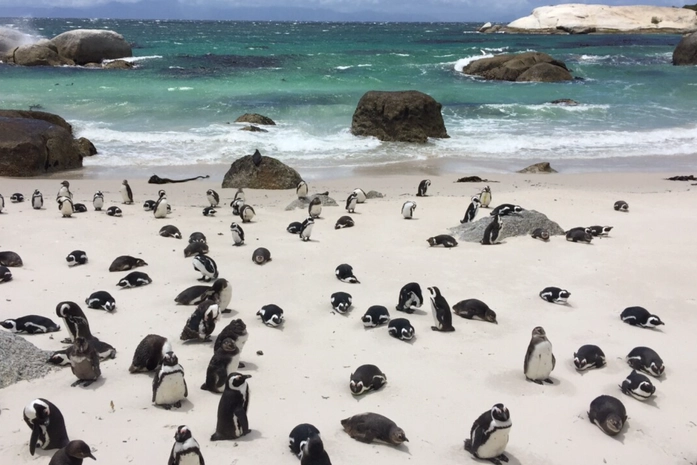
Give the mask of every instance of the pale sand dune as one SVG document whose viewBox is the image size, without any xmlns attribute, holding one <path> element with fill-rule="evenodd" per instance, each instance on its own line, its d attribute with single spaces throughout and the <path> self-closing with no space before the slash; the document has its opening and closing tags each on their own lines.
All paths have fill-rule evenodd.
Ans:
<svg viewBox="0 0 697 465">
<path fill-rule="evenodd" d="M 119 180 L 76 180 L 70 184 L 75 197 L 89 206 L 90 212 L 62 220 L 53 200 L 60 181 L 3 179 L 0 184 L 6 199 L 17 190 L 28 198 L 36 187 L 45 194 L 45 210 L 33 211 L 29 202 L 8 205 L 0 220 L 0 249 L 19 252 L 26 265 L 13 269 L 14 281 L 1 285 L 0 319 L 34 313 L 55 317 L 55 305 L 62 300 L 77 301 L 88 315 L 93 333 L 118 348 L 117 359 L 102 363 L 103 380 L 87 389 L 69 386 L 75 379 L 68 367 L 42 380 L 16 384 L 0 391 L 0 455 L 7 464 L 47 463 L 52 450 L 30 457 L 27 445 L 31 433 L 22 420 L 22 407 L 37 396 L 49 399 L 63 411 L 71 438 L 88 442 L 100 464 L 166 463 L 177 424 L 189 425 L 209 464 L 298 464 L 287 448 L 287 435 L 296 424 L 309 421 L 319 428 L 333 464 L 451 464 L 474 463 L 462 445 L 475 418 L 499 401 L 509 407 L 513 424 L 507 452 L 511 464 L 694 464 L 696 427 L 693 338 L 697 322 L 694 280 L 697 270 L 695 187 L 663 180 L 661 174 L 535 175 L 492 175 L 493 205 L 514 203 L 543 212 L 566 228 L 596 224 L 615 226 L 610 237 L 585 245 L 568 243 L 559 236 L 544 244 L 526 237 L 509 239 L 494 248 L 463 242 L 455 249 L 428 248 L 425 239 L 457 224 L 479 184 L 455 184 L 456 174 L 431 177 L 430 198 L 414 198 L 420 176 L 362 177 L 311 182 L 310 192 L 328 191 L 340 204 L 354 187 L 383 192 L 387 197 L 357 206 L 354 229 L 334 230 L 334 221 L 346 212 L 340 207 L 325 207 L 308 244 L 285 232 L 287 224 L 304 219 L 306 211 L 284 212 L 295 192 L 246 190 L 248 202 L 256 208 L 255 222 L 244 225 L 246 246 L 232 247 L 229 229 L 233 191 L 207 181 L 158 186 L 130 178 L 137 204 L 123 207 L 123 219 L 92 211 L 91 194 L 102 189 L 109 205 L 120 204 Z M 251 375 L 250 435 L 238 441 L 211 442 L 219 396 L 200 390 L 213 344 L 182 344 L 178 335 L 194 307 L 174 306 L 173 298 L 199 277 L 183 254 L 190 232 L 204 231 L 222 276 L 233 283 L 232 315 L 224 315 L 214 335 L 232 318 L 244 318 L 250 335 L 242 356 Z M 370 304 L 386 305 L 394 317 L 406 316 L 394 310 L 400 286 L 411 281 L 438 286 L 451 306 L 463 298 L 481 298 L 497 311 L 500 325 L 454 318 L 455 333 L 433 333 L 430 303 L 410 317 L 418 335 L 412 345 L 388 337 L 386 327 L 364 330 L 359 319 Z M 190 398 L 180 410 L 167 411 L 151 406 L 151 375 L 127 373 L 136 344 L 149 332 L 169 337 L 186 372 Z M 667 365 L 665 380 L 653 380 L 658 389 L 655 402 L 643 404 L 622 394 L 617 386 L 631 370 L 621 358 L 638 344 L 653 347 Z M 405 430 L 410 442 L 399 448 L 358 443 L 343 432 L 339 420 L 366 410 L 385 414 Z M 533 326 L 544 325 L 557 357 L 553 386 L 540 386 L 524 381 L 523 360 Z M 630 421 L 619 439 L 609 438 L 586 420 L 589 403 L 600 394 L 615 395 L 626 405 Z M 154 284 L 140 289 L 117 290 L 115 284 L 124 273 L 107 272 L 111 260 L 124 253 L 144 258 Z M 364 362 L 376 364 L 387 374 L 388 384 L 380 391 L 355 400 L 347 389 L 350 372 Z M 608 367 L 580 375 L 573 370 L 572 353 L 584 343 L 596 343 L 607 353 Z M 632 305 L 645 306 L 667 322 L 659 331 L 637 329 L 620 322 L 619 312 Z M 156 220 L 140 206 L 163 186 L 174 209 L 168 220 Z M 285 310 L 286 322 L 282 330 L 265 327 L 255 315 L 260 306 L 275 302 Z M 118 300 L 115 314 L 85 308 L 84 300 L 92 291 L 107 289 Z M 537 293 L 546 286 L 561 286 L 572 292 L 569 308 L 543 302 Z M 328 296 L 341 289 L 354 295 L 354 309 L 346 316 L 331 313 Z M 216 218 L 202 217 L 206 188 L 217 188 L 223 203 Z M 350 263 L 362 284 L 341 284 L 333 275 L 340 263 Z M 63 330 L 51 336 L 26 337 L 43 349 L 56 350 L 67 333 Z M 64 257 L 75 248 L 87 251 L 89 264 L 69 269 Z M 274 261 L 260 267 L 251 262 L 252 251 L 260 245 L 270 249 Z M 156 233 L 166 223 L 180 227 L 184 240 L 162 238 Z M 399 210 L 407 198 L 418 202 L 414 221 L 403 220 Z M 611 205 L 621 198 L 630 204 L 630 213 L 615 212 Z"/>
</svg>

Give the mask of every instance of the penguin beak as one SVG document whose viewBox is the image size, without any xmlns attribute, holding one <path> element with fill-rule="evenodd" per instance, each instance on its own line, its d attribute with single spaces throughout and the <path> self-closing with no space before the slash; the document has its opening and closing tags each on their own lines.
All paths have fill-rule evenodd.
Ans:
<svg viewBox="0 0 697 465">
<path fill-rule="evenodd" d="M 96 461 L 96 459 L 91 453 L 91 451 L 88 456 L 90 458 Z"/>
</svg>

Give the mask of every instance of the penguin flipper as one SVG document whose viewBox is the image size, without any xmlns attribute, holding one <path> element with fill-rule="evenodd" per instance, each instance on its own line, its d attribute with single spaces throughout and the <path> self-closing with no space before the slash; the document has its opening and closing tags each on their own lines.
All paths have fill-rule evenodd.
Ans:
<svg viewBox="0 0 697 465">
<path fill-rule="evenodd" d="M 35 422 L 30 439 L 29 448 L 30 446 L 30 453 L 32 456 L 34 455 L 38 439 L 41 432 L 40 426 L 36 423 Z"/>
</svg>

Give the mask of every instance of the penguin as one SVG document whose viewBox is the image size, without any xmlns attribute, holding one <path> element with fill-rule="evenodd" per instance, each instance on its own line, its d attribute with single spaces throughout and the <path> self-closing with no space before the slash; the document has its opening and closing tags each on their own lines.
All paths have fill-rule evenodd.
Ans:
<svg viewBox="0 0 697 465">
<path fill-rule="evenodd" d="M 501 204 L 493 209 L 490 213 L 490 216 L 507 216 L 515 214 L 519 214 L 524 209 L 518 205 L 508 204 Z"/>
<path fill-rule="evenodd" d="M 167 352 L 163 357 L 160 369 L 153 379 L 152 386 L 152 403 L 169 411 L 172 407 L 177 408 L 181 408 L 181 401 L 188 397 L 188 391 L 183 368 L 178 362 L 177 356 L 172 352 Z"/>
<path fill-rule="evenodd" d="M 307 218 L 307 219 L 303 221 L 300 232 L 299 233 L 300 239 L 304 242 L 310 241 L 310 236 L 314 225 L 314 221 L 311 216 Z"/>
<path fill-rule="evenodd" d="M 606 364 L 606 360 L 604 352 L 596 345 L 583 345 L 574 354 L 574 358 L 573 362 L 576 370 L 580 372 L 596 368 L 603 368 Z"/>
<path fill-rule="evenodd" d="M 94 194 L 93 199 L 93 207 L 95 211 L 101 211 L 104 205 L 104 196 L 102 192 L 98 191 Z"/>
<path fill-rule="evenodd" d="M 193 232 L 189 237 L 188 241 L 190 244 L 199 242 L 200 243 L 207 243 L 207 241 L 206 237 L 203 233 L 199 232 Z"/>
<path fill-rule="evenodd" d="M 165 354 L 172 351 L 171 345 L 166 338 L 155 334 L 149 334 L 142 339 L 135 349 L 131 364 L 129 368 L 130 373 L 155 371 L 161 364 Z"/>
<path fill-rule="evenodd" d="M 405 442 L 409 442 L 403 429 L 399 428 L 394 421 L 382 415 L 370 412 L 358 414 L 345 419 L 341 420 L 341 424 L 347 434 L 352 438 L 365 443 L 370 443 L 375 440 L 392 445 L 398 446 Z"/>
<path fill-rule="evenodd" d="M 232 292 L 231 286 L 227 280 L 223 278 L 219 278 L 213 282 L 212 286 L 199 285 L 190 287 L 183 291 L 174 299 L 177 304 L 184 305 L 197 305 L 203 301 L 209 299 L 218 302 L 221 309 L 221 313 L 224 313 L 231 300 Z"/>
<path fill-rule="evenodd" d="M 341 216 L 337 221 L 335 225 L 335 229 L 341 229 L 346 228 L 353 227 L 355 224 L 354 220 L 349 216 L 345 215 L 346 216 Z"/>
<path fill-rule="evenodd" d="M 68 341 L 70 343 L 74 342 L 79 337 L 86 339 L 92 339 L 92 335 L 87 317 L 77 303 L 69 301 L 64 301 L 57 304 L 56 309 L 57 316 L 63 318 L 65 326 L 71 337 Z"/>
<path fill-rule="evenodd" d="M 405 318 L 397 318 L 392 320 L 388 324 L 388 334 L 393 337 L 401 340 L 408 341 L 412 340 L 416 331 L 409 321 Z"/>
<path fill-rule="evenodd" d="M 566 240 L 572 242 L 579 242 L 586 243 L 590 244 L 592 240 L 592 236 L 590 232 L 580 228 L 577 228 L 570 230 L 565 233 Z"/>
<path fill-rule="evenodd" d="M 21 258 L 17 253 L 10 251 L 4 251 L 0 253 L 0 265 L 8 267 L 19 267 L 23 266 L 23 262 Z"/>
<path fill-rule="evenodd" d="M 262 265 L 270 261 L 271 261 L 271 255 L 269 250 L 265 248 L 261 247 L 254 250 L 252 258 L 253 262 L 259 265 Z"/>
<path fill-rule="evenodd" d="M 302 228 L 302 222 L 292 222 L 287 226 L 286 231 L 291 234 L 299 234 Z"/>
<path fill-rule="evenodd" d="M 88 211 L 87 208 L 84 204 L 80 203 L 74 203 L 73 205 L 74 213 L 84 213 Z"/>
<path fill-rule="evenodd" d="M 550 237 L 550 232 L 546 229 L 540 228 L 536 228 L 531 234 L 532 239 L 537 239 L 545 242 L 549 241 Z"/>
<path fill-rule="evenodd" d="M 233 246 L 240 246 L 244 244 L 245 236 L 243 228 L 235 222 L 231 222 L 230 229 L 233 241 Z"/>
<path fill-rule="evenodd" d="M 565 305 L 568 303 L 567 301 L 570 296 L 570 292 L 564 289 L 556 287 L 545 287 L 539 294 L 540 297 L 547 302 Z"/>
<path fill-rule="evenodd" d="M 244 206 L 240 208 L 240 212 L 239 215 L 242 220 L 243 223 L 250 223 L 255 216 L 255 212 L 252 206 L 245 204 Z"/>
<path fill-rule="evenodd" d="M 322 210 L 322 200 L 317 196 L 310 201 L 308 208 L 308 215 L 314 219 L 320 218 Z"/>
<path fill-rule="evenodd" d="M 206 374 L 206 379 L 200 389 L 218 393 L 223 393 L 228 374 L 236 372 L 239 368 L 240 354 L 240 350 L 232 338 L 225 338 L 215 350 L 213 355 L 209 362 Z"/>
<path fill-rule="evenodd" d="M 175 442 L 172 448 L 167 465 L 206 465 L 198 443 L 193 437 L 189 427 L 185 425 L 181 425 L 177 429 L 174 436 Z"/>
<path fill-rule="evenodd" d="M 607 237 L 613 228 L 612 226 L 602 226 L 597 225 L 589 227 L 591 235 L 595 237 Z"/>
<path fill-rule="evenodd" d="M 145 200 L 143 204 L 143 210 L 147 212 L 149 211 L 153 211 L 155 207 L 156 203 L 156 201 L 152 200 Z"/>
<path fill-rule="evenodd" d="M 164 225 L 159 231 L 159 235 L 163 237 L 169 237 L 177 239 L 181 239 L 182 237 L 181 233 L 177 227 L 173 225 Z"/>
<path fill-rule="evenodd" d="M 458 243 L 455 238 L 449 235 L 441 234 L 443 235 L 438 235 L 427 239 L 427 241 L 431 247 L 441 245 L 445 248 L 449 248 L 456 247 Z"/>
<path fill-rule="evenodd" d="M 412 282 L 403 286 L 400 291 L 396 308 L 396 310 L 411 314 L 415 312 L 415 308 L 420 308 L 423 302 L 423 297 L 421 288 L 419 284 L 414 282 Z"/>
<path fill-rule="evenodd" d="M 38 190 L 35 190 L 32 196 L 32 208 L 36 210 L 42 209 L 43 205 L 43 197 L 41 192 L 37 189 Z"/>
<path fill-rule="evenodd" d="M 244 202 L 246 200 L 245 198 L 245 194 L 243 190 L 243 188 L 239 187 L 241 188 L 238 188 L 234 196 L 233 200 L 238 200 L 238 199 Z"/>
<path fill-rule="evenodd" d="M 90 344 L 94 347 L 97 352 L 99 359 L 102 360 L 114 359 L 116 356 L 116 350 L 113 346 L 94 337 L 90 338 Z M 47 361 L 47 363 L 62 366 L 70 365 L 70 360 L 68 354 L 70 347 L 66 349 L 53 352 Z"/>
<path fill-rule="evenodd" d="M 498 244 L 497 240 L 501 231 L 503 226 L 503 222 L 500 216 L 496 215 L 485 229 L 483 239 L 479 242 L 483 245 L 491 245 Z"/>
<path fill-rule="evenodd" d="M 256 314 L 256 315 L 260 317 L 265 325 L 273 327 L 277 327 L 284 322 L 283 310 L 278 306 L 274 304 L 269 304 L 262 307 Z"/>
<path fill-rule="evenodd" d="M 203 216 L 208 216 L 212 217 L 218 212 L 213 208 L 215 207 L 205 207 L 202 212 Z"/>
<path fill-rule="evenodd" d="M 67 355 L 70 361 L 72 372 L 78 379 L 70 386 L 74 387 L 80 385 L 87 387 L 97 380 L 101 375 L 99 356 L 96 350 L 89 340 L 83 337 L 77 337 L 74 343 L 68 350 Z"/>
<path fill-rule="evenodd" d="M 365 313 L 361 318 L 363 325 L 368 328 L 372 327 L 376 327 L 389 322 L 390 318 L 389 313 L 386 307 L 378 305 L 370 306 Z"/>
<path fill-rule="evenodd" d="M 90 458 L 96 461 L 96 459 L 92 453 L 90 448 L 83 440 L 74 440 L 69 442 L 66 446 L 57 451 L 52 457 L 48 465 L 80 465 L 83 463 L 83 459 Z"/>
<path fill-rule="evenodd" d="M 43 334 L 51 332 L 55 332 L 60 330 L 60 326 L 48 318 L 37 315 L 28 315 L 14 319 L 7 319 L 3 321 L 0 321 L 0 326 L 14 333 L 27 334 Z"/>
<path fill-rule="evenodd" d="M 0 196 L 0 215 L 5 207 L 5 203 L 4 198 L 1 193 Z"/>
<path fill-rule="evenodd" d="M 211 335 L 215 329 L 216 323 L 220 317 L 219 304 L 212 300 L 207 300 L 200 303 L 188 319 L 184 327 L 180 336 L 181 340 L 186 341 L 190 340 L 209 341 Z"/>
<path fill-rule="evenodd" d="M 464 449 L 472 454 L 475 458 L 489 461 L 496 465 L 501 465 L 501 463 L 510 461 L 504 452 L 509 440 L 509 436 L 512 424 L 509 411 L 503 404 L 499 403 L 493 406 L 490 410 L 485 412 L 476 419 L 470 431 L 470 438 L 464 441 Z"/>
<path fill-rule="evenodd" d="M 331 465 L 331 461 L 324 447 L 321 437 L 318 435 L 314 435 L 301 445 L 302 453 L 300 465 Z"/>
<path fill-rule="evenodd" d="M 430 327 L 433 331 L 450 332 L 455 331 L 455 329 L 452 325 L 452 315 L 450 307 L 446 299 L 441 294 L 439 288 L 434 286 L 428 288 L 430 295 L 432 313 L 434 320 L 434 326 Z"/>
<path fill-rule="evenodd" d="M 661 358 L 655 351 L 647 347 L 639 346 L 641 347 L 636 347 L 630 351 L 626 358 L 628 365 L 634 369 L 644 372 L 654 377 L 659 378 L 664 374 L 665 367 Z"/>
<path fill-rule="evenodd" d="M 186 258 L 197 255 L 202 254 L 208 254 L 209 250 L 208 245 L 204 242 L 191 242 L 184 250 L 184 257 Z"/>
<path fill-rule="evenodd" d="M 335 274 L 338 280 L 348 283 L 361 283 L 354 275 L 352 266 L 347 264 L 340 264 L 335 270 Z"/>
<path fill-rule="evenodd" d="M 245 205 L 245 200 L 242 198 L 236 198 L 231 202 L 230 206 L 232 207 L 232 213 L 235 217 L 240 215 L 241 208 Z"/>
<path fill-rule="evenodd" d="M 620 316 L 622 321 L 632 326 L 638 326 L 644 328 L 655 328 L 664 324 L 657 315 L 650 314 L 650 312 L 643 307 L 635 306 L 626 308 L 623 310 Z"/>
<path fill-rule="evenodd" d="M 89 297 L 84 300 L 88 308 L 97 309 L 102 309 L 108 312 L 114 311 L 116 307 L 116 303 L 114 298 L 106 291 L 99 291 L 92 293 Z"/>
<path fill-rule="evenodd" d="M 648 377 L 634 370 L 633 369 L 629 376 L 619 386 L 622 392 L 640 401 L 645 401 L 652 397 L 655 393 L 656 389 Z"/>
<path fill-rule="evenodd" d="M 629 207 L 627 203 L 628 202 L 622 201 L 624 200 L 619 200 L 614 203 L 614 210 L 624 212 L 628 212 Z"/>
<path fill-rule="evenodd" d="M 0 266 L 0 283 L 12 281 L 12 274 L 8 267 L 4 266 Z"/>
<path fill-rule="evenodd" d="M 214 343 L 214 351 L 218 350 L 226 338 L 232 339 L 234 341 L 240 352 L 243 350 L 249 335 L 248 334 L 245 323 L 240 319 L 236 319 L 230 321 L 226 327 L 218 335 Z"/>
<path fill-rule="evenodd" d="M 533 329 L 530 343 L 527 350 L 524 362 L 524 372 L 526 379 L 541 385 L 545 382 L 553 385 L 553 381 L 549 378 L 551 373 L 555 367 L 556 361 L 554 356 L 551 342 L 547 339 L 546 334 L 543 328 L 538 326 Z"/>
<path fill-rule="evenodd" d="M 304 443 L 308 442 L 311 437 L 320 435 L 319 431 L 313 424 L 304 423 L 296 426 L 292 429 L 289 435 L 289 448 L 298 458 L 302 458 L 303 454 L 302 447 Z"/>
<path fill-rule="evenodd" d="M 262 161 L 262 156 L 259 150 L 257 148 L 252 156 L 252 160 L 254 164 L 257 168 L 261 165 Z"/>
<path fill-rule="evenodd" d="M 627 417 L 626 410 L 622 402 L 618 399 L 612 396 L 606 395 L 601 395 L 592 401 L 588 413 L 589 421 L 597 426 L 606 434 L 610 436 L 614 436 L 620 433 L 626 423 Z"/>
<path fill-rule="evenodd" d="M 109 272 L 123 271 L 127 271 L 138 267 L 145 266 L 149 265 L 142 259 L 127 255 L 116 257 L 113 261 L 109 267 Z"/>
<path fill-rule="evenodd" d="M 24 202 L 24 195 L 20 193 L 15 193 L 11 195 L 10 199 L 12 203 L 17 203 Z"/>
<path fill-rule="evenodd" d="M 347 312 L 351 306 L 352 302 L 352 296 L 345 292 L 336 292 L 332 294 L 330 299 L 332 307 L 337 313 L 343 314 Z"/>
<path fill-rule="evenodd" d="M 401 212 L 404 219 L 411 219 L 413 218 L 414 210 L 415 210 L 417 206 L 416 202 L 410 201 L 406 201 L 402 206 Z"/>
<path fill-rule="evenodd" d="M 431 181 L 427 179 L 426 179 L 424 180 L 423 180 L 419 183 L 417 191 L 416 196 L 421 197 L 425 197 L 429 186 L 431 185 Z"/>
<path fill-rule="evenodd" d="M 76 250 L 67 255 L 66 260 L 69 266 L 74 266 L 86 264 L 88 260 L 88 258 L 85 252 L 80 250 Z"/>
<path fill-rule="evenodd" d="M 207 199 L 210 203 L 210 207 L 216 207 L 219 205 L 220 199 L 218 194 L 215 190 L 211 189 L 210 189 L 206 191 Z"/>
<path fill-rule="evenodd" d="M 32 431 L 29 443 L 29 452 L 33 456 L 37 446 L 43 450 L 59 449 L 66 446 L 69 442 L 68 436 L 65 425 L 64 419 L 60 409 L 51 402 L 43 398 L 38 398 L 33 400 L 23 408 L 23 418 L 25 422 Z"/>
<path fill-rule="evenodd" d="M 57 199 L 61 198 L 62 197 L 66 197 L 72 201 L 73 195 L 70 191 L 69 186 L 70 186 L 69 181 L 65 180 L 61 182 L 61 187 L 60 187 L 57 195 Z"/>
<path fill-rule="evenodd" d="M 67 218 L 71 217 L 74 212 L 72 200 L 65 196 L 58 198 L 58 202 L 59 210 L 61 213 L 63 218 Z"/>
<path fill-rule="evenodd" d="M 117 217 L 121 217 L 122 215 L 122 211 L 119 207 L 115 206 L 112 206 L 107 208 L 106 213 L 108 216 Z"/>
<path fill-rule="evenodd" d="M 479 194 L 479 198 L 480 202 L 482 208 L 489 208 L 492 199 L 492 195 L 490 187 L 487 184 L 482 190 Z"/>
<path fill-rule="evenodd" d="M 216 431 L 211 437 L 210 441 L 237 439 L 249 433 L 250 432 L 247 414 L 249 402 L 249 387 L 247 381 L 252 375 L 244 375 L 237 372 L 228 375 L 225 389 L 220 399 L 218 406 Z"/>
<path fill-rule="evenodd" d="M 365 203 L 367 199 L 367 195 L 361 188 L 357 188 L 352 192 L 356 193 L 357 197 L 357 202 L 360 204 Z"/>
<path fill-rule="evenodd" d="M 304 199 L 307 197 L 308 191 L 308 187 L 307 183 L 303 180 L 302 180 L 297 184 L 296 189 L 296 194 L 299 200 L 300 199 Z"/>
<path fill-rule="evenodd" d="M 473 222 L 475 218 L 481 203 L 478 196 L 474 196 L 471 198 L 471 202 L 466 210 L 463 219 L 459 221 L 462 224 L 469 223 Z"/>
<path fill-rule="evenodd" d="M 152 279 L 144 272 L 133 271 L 120 280 L 116 285 L 123 289 L 141 287 L 152 283 Z"/>
<path fill-rule="evenodd" d="M 159 190 L 159 197 L 154 206 L 153 211 L 154 217 L 160 219 L 165 218 L 169 211 L 169 205 L 167 199 L 166 194 L 164 190 Z"/>
<path fill-rule="evenodd" d="M 455 304 L 452 309 L 455 314 L 463 318 L 472 320 L 475 319 L 496 324 L 498 324 L 496 313 L 488 305 L 482 301 L 477 299 L 466 299 Z"/>
<path fill-rule="evenodd" d="M 207 282 L 217 279 L 219 275 L 216 262 L 210 257 L 206 255 L 198 254 L 193 259 L 193 265 L 194 269 L 202 274 L 202 277 L 197 280 Z"/>
<path fill-rule="evenodd" d="M 125 204 L 129 205 L 134 203 L 134 200 L 132 191 L 130 186 L 127 180 L 123 180 L 122 185 L 120 189 L 121 197 L 122 195 L 123 204 Z"/>
<path fill-rule="evenodd" d="M 354 213 L 355 212 L 355 208 L 358 202 L 357 201 L 357 195 L 354 191 L 347 197 L 345 209 L 350 213 Z"/>
<path fill-rule="evenodd" d="M 387 380 L 386 376 L 377 366 L 370 364 L 360 365 L 351 375 L 350 378 L 349 387 L 352 395 L 357 396 L 373 390 L 378 390 L 386 384 Z"/>
</svg>

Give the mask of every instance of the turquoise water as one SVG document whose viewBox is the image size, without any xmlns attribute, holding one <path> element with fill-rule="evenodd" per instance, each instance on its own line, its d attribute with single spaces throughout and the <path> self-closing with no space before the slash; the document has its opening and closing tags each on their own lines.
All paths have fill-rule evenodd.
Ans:
<svg viewBox="0 0 697 465">
<path fill-rule="evenodd" d="M 661 159 L 661 165 L 697 153 L 696 68 L 671 66 L 672 51 L 681 37 L 672 35 L 542 36 L 474 33 L 476 24 L 448 23 L 311 23 L 83 20 L 45 19 L 19 20 L 5 19 L 0 22 L 47 38 L 72 28 L 103 28 L 117 31 L 134 44 L 136 70 L 126 71 L 71 68 L 23 68 L 0 65 L 0 108 L 27 108 L 38 105 L 71 121 L 79 135 L 91 138 L 102 154 L 86 162 L 102 166 L 181 165 L 196 163 L 227 163 L 256 149 L 300 167 L 353 166 L 445 158 L 506 166 L 541 159 L 605 169 L 626 165 L 621 160 Z M 429 94 L 443 104 L 443 115 L 450 138 L 419 146 L 389 143 L 351 136 L 349 129 L 356 104 L 365 91 L 415 89 Z M 566 62 L 576 80 L 569 83 L 544 84 L 484 82 L 458 72 L 465 62 L 480 56 L 533 50 L 545 52 Z M 239 125 L 229 123 L 245 112 L 262 113 L 278 122 L 265 133 L 239 132 Z M 574 107 L 553 106 L 548 101 L 566 97 L 582 103 Z"/>
</svg>

